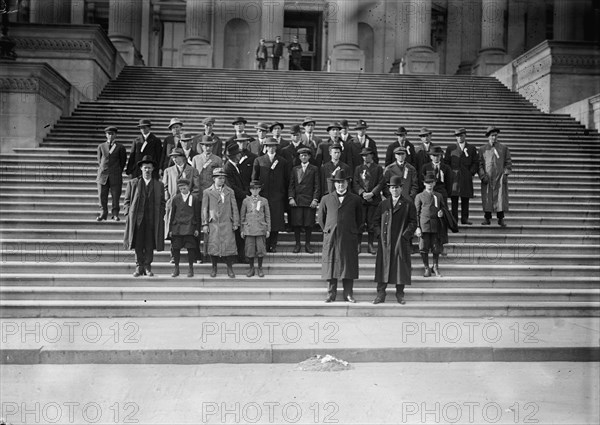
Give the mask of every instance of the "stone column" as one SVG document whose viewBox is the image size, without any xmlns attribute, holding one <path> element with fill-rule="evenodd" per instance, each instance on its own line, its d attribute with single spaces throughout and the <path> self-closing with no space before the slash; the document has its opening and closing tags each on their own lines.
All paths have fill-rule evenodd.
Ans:
<svg viewBox="0 0 600 425">
<path fill-rule="evenodd" d="M 405 69 L 407 74 L 439 74 L 439 54 L 432 49 L 431 44 L 431 12 L 432 0 L 409 0 L 409 8 L 408 12 L 409 24 L 409 36 L 408 47 L 406 55 L 406 65 Z"/>
<path fill-rule="evenodd" d="M 470 75 L 480 47 L 481 35 L 481 3 L 477 0 L 463 0 L 462 5 L 462 21 L 461 44 L 461 61 L 457 74 L 462 75 Z"/>
<path fill-rule="evenodd" d="M 44 24 L 53 23 L 54 19 L 54 0 L 30 0 L 30 22 Z"/>
<path fill-rule="evenodd" d="M 365 60 L 364 52 L 358 46 L 358 24 L 357 19 L 359 4 L 359 0 L 336 0 L 337 12 L 337 21 L 335 27 L 333 50 L 331 56 L 331 70 L 342 72 L 364 72 Z"/>
<path fill-rule="evenodd" d="M 54 0 L 54 14 L 53 23 L 58 23 L 62 24 L 71 22 L 71 0 Z"/>
<path fill-rule="evenodd" d="M 582 17 L 577 18 L 576 14 L 577 2 L 572 0 L 554 0 L 553 33 L 553 40 L 560 41 L 573 41 L 577 39 L 576 34 L 576 25 L 583 25 L 583 21 Z"/>
<path fill-rule="evenodd" d="M 213 53 L 211 43 L 212 22 L 214 11 L 214 7 L 213 0 L 186 0 L 186 35 L 180 52 L 181 56 L 180 62 L 182 66 L 187 67 L 212 68 L 213 58 Z"/>
<path fill-rule="evenodd" d="M 85 20 L 85 0 L 71 0 L 71 23 L 74 24 L 80 24 L 78 25 L 84 24 Z"/>
<path fill-rule="evenodd" d="M 261 37 L 265 38 L 268 47 L 269 55 L 272 54 L 272 46 L 275 41 L 275 36 L 281 36 L 283 41 L 284 23 L 284 2 L 277 0 L 263 0 L 262 3 L 261 28 Z M 288 69 L 287 49 L 284 46 L 284 53 L 279 62 L 279 69 L 282 70 Z M 272 61 L 268 59 L 266 66 L 267 69 L 272 69 Z M 258 44 L 258 39 L 255 43 Z"/>
<path fill-rule="evenodd" d="M 505 65 L 512 59 L 506 53 L 504 42 L 505 30 L 505 14 L 507 10 L 507 0 L 482 0 L 482 12 L 481 49 L 478 57 L 473 69 L 473 73 L 477 75 L 486 76 L 491 74 Z"/>
<path fill-rule="evenodd" d="M 113 44 L 128 65 L 139 65 L 144 63 L 140 54 L 141 26 L 141 20 L 142 2 L 138 0 L 110 0 L 109 7 L 109 26 L 108 35 Z"/>
</svg>

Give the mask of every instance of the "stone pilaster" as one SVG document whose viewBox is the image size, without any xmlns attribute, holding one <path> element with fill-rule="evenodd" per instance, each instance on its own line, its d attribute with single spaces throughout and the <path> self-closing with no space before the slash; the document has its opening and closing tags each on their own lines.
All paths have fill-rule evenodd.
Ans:
<svg viewBox="0 0 600 425">
<path fill-rule="evenodd" d="M 44 24 L 53 23 L 54 17 L 54 0 L 30 0 L 30 23 L 37 23 Z"/>
<path fill-rule="evenodd" d="M 54 14 L 53 23 L 61 23 L 59 24 L 67 23 L 71 23 L 71 0 L 54 0 Z"/>
<path fill-rule="evenodd" d="M 283 40 L 284 24 L 284 2 L 276 0 L 263 0 L 262 3 L 261 28 L 261 37 L 265 38 L 270 55 L 272 52 L 272 42 L 274 42 L 276 36 L 281 36 Z M 280 58 L 279 69 L 288 69 L 288 60 L 287 49 L 284 48 L 284 55 Z M 272 61 L 268 59 L 266 66 L 267 69 L 272 69 Z"/>
<path fill-rule="evenodd" d="M 213 0 L 186 0 L 186 35 L 181 50 L 181 65 L 185 67 L 211 68 L 213 52 L 211 42 L 212 20 L 214 12 L 214 7 Z"/>
<path fill-rule="evenodd" d="M 364 72 L 365 60 L 364 52 L 358 46 L 358 24 L 357 20 L 359 0 L 339 0 L 336 2 L 338 19 L 335 26 L 335 36 L 331 58 L 331 70 L 341 72 Z"/>
<path fill-rule="evenodd" d="M 110 39 L 125 61 L 129 65 L 139 65 L 144 63 L 140 54 L 141 26 L 141 22 L 142 2 L 138 0 L 110 0 L 109 7 L 109 29 L 108 34 Z"/>
<path fill-rule="evenodd" d="M 479 0 L 464 0 L 462 3 L 462 19 L 461 42 L 461 60 L 457 74 L 464 75 L 470 75 L 480 47 L 481 35 L 481 9 Z"/>
<path fill-rule="evenodd" d="M 573 41 L 577 39 L 576 34 L 576 25 L 582 25 L 583 23 L 580 16 L 579 20 L 576 15 L 576 10 L 577 2 L 570 0 L 554 0 L 553 33 L 553 40 L 560 41 Z"/>
<path fill-rule="evenodd" d="M 478 57 L 473 67 L 473 74 L 477 75 L 486 76 L 491 74 L 512 60 L 506 52 L 504 41 L 505 33 L 504 25 L 507 8 L 507 0 L 482 0 L 482 12 L 481 49 Z"/>
<path fill-rule="evenodd" d="M 71 0 L 71 19 L 70 23 L 75 24 L 80 24 L 78 25 L 84 24 L 85 20 L 85 0 Z"/>
<path fill-rule="evenodd" d="M 432 49 L 431 44 L 431 12 L 432 0 L 409 0 L 409 43 L 406 55 L 406 73 L 413 74 L 439 74 L 439 54 Z"/>
</svg>

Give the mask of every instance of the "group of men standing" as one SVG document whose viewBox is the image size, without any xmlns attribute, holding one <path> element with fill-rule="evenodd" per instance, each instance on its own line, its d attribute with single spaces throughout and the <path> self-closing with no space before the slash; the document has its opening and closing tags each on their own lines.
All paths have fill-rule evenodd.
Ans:
<svg viewBox="0 0 600 425">
<path fill-rule="evenodd" d="M 261 38 L 255 53 L 256 60 L 258 64 L 258 69 L 264 70 L 269 57 L 271 57 L 273 70 L 278 70 L 280 61 L 283 56 L 285 44 L 281 40 L 281 36 L 277 36 L 272 45 L 272 50 L 270 55 L 264 38 Z M 292 42 L 287 47 L 289 54 L 289 69 L 294 70 L 302 70 L 301 62 L 303 50 L 297 36 L 293 36 Z"/>
<path fill-rule="evenodd" d="M 116 141 L 118 129 L 112 126 L 105 128 L 106 142 L 98 146 L 98 192 L 102 210 L 97 221 L 107 220 L 108 214 L 108 192 L 112 195 L 112 219 L 118 221 L 123 169 L 130 177 L 125 196 L 124 209 L 127 216 L 125 246 L 136 251 L 136 275 L 151 275 L 152 251 L 164 249 L 164 237 L 171 234 L 170 219 L 173 200 L 180 192 L 180 181 L 186 182 L 192 197 L 201 203 L 203 194 L 217 183 L 216 177 L 222 176 L 226 192 L 220 189 L 217 201 L 225 202 L 225 192 L 233 201 L 229 220 L 235 223 L 235 250 L 239 261 L 244 261 L 244 243 L 240 229 L 239 216 L 244 200 L 250 196 L 250 182 L 254 182 L 271 210 L 266 250 L 277 253 L 278 233 L 285 230 L 295 232 L 294 254 L 302 250 L 301 235 L 305 235 L 304 251 L 313 253 L 311 234 L 316 222 L 323 231 L 322 277 L 329 282 L 327 302 L 335 301 L 338 279 L 342 279 L 345 301 L 355 302 L 352 289 L 354 279 L 358 278 L 358 256 L 361 250 L 362 232 L 367 231 L 367 251 L 376 257 L 377 303 L 384 302 L 386 284 L 395 284 L 397 301 L 404 304 L 404 286 L 411 283 L 411 257 L 414 235 L 419 239 L 419 249 L 425 268 L 424 276 L 439 275 L 438 259 L 447 240 L 447 221 L 458 220 L 459 202 L 461 209 L 460 222 L 469 226 L 469 201 L 473 196 L 473 176 L 479 174 L 485 226 L 491 224 L 492 213 L 496 212 L 499 226 L 506 226 L 503 213 L 508 210 L 507 176 L 511 171 L 510 150 L 496 140 L 500 131 L 496 126 L 487 128 L 488 143 L 477 149 L 466 141 L 467 129 L 461 128 L 453 132 L 457 142 L 444 149 L 432 142 L 432 132 L 425 128 L 418 131 L 422 143 L 417 149 L 407 138 L 407 129 L 399 126 L 394 133 L 397 140 L 387 146 L 384 165 L 380 165 L 376 142 L 367 134 L 369 124 L 359 119 L 352 132 L 346 119 L 326 126 L 328 137 L 323 139 L 315 135 L 316 120 L 308 116 L 299 124 L 291 126 L 288 139 L 283 137 L 284 123 L 260 123 L 255 124 L 256 138 L 246 133 L 247 119 L 237 116 L 232 122 L 234 133 L 228 138 L 219 138 L 213 131 L 215 119 L 203 119 L 204 133 L 199 135 L 182 132 L 183 121 L 172 118 L 168 127 L 172 134 L 162 142 L 152 133 L 150 120 L 142 119 L 138 124 L 141 135 L 133 142 L 128 160 L 123 146 Z M 208 224 L 202 217 L 191 234 L 199 235 Z M 233 255 L 230 243 L 228 253 L 214 252 L 210 255 L 229 258 Z M 199 257 L 200 244 L 187 247 Z M 447 198 L 451 198 L 451 211 L 444 216 Z M 429 267 L 428 254 L 433 252 L 433 268 Z"/>
</svg>

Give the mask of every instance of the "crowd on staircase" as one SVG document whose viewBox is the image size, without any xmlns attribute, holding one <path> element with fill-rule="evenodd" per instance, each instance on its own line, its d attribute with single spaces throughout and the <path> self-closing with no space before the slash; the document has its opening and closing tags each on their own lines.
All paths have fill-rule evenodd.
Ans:
<svg viewBox="0 0 600 425">
<path fill-rule="evenodd" d="M 254 137 L 246 132 L 247 120 L 240 116 L 232 120 L 233 131 L 230 137 L 218 137 L 213 130 L 216 119 L 209 117 L 203 120 L 204 134 L 186 133 L 181 119 L 172 118 L 168 126 L 171 134 L 162 141 L 153 132 L 150 119 L 140 119 L 137 126 L 142 134 L 133 141 L 128 158 L 125 147 L 118 141 L 118 127 L 105 127 L 106 141 L 98 146 L 98 193 L 101 212 L 96 221 L 108 220 L 108 193 L 112 196 L 111 220 L 119 221 L 123 170 L 129 176 L 124 201 L 126 224 L 124 242 L 127 249 L 134 249 L 136 256 L 135 276 L 152 276 L 153 251 L 164 249 L 165 238 L 171 239 L 171 261 L 174 265 L 173 277 L 179 276 L 180 250 L 186 247 L 188 254 L 188 278 L 193 276 L 193 263 L 211 258 L 211 277 L 217 276 L 217 264 L 220 258 L 226 262 L 228 277 L 234 277 L 233 260 L 249 263 L 248 277 L 265 275 L 261 263 L 267 252 L 277 253 L 279 232 L 293 231 L 295 238 L 294 254 L 302 250 L 301 236 L 305 236 L 304 251 L 313 255 L 312 230 L 317 224 L 323 232 L 322 277 L 329 282 L 327 302 L 335 301 L 338 279 L 342 279 L 345 301 L 353 302 L 353 280 L 357 278 L 363 232 L 367 233 L 367 253 L 376 256 L 377 296 L 373 303 L 385 302 L 387 284 L 395 284 L 397 301 L 404 305 L 404 287 L 411 284 L 411 253 L 420 252 L 424 267 L 424 276 L 440 276 L 439 263 L 449 231 L 458 232 L 459 210 L 461 224 L 470 226 L 469 201 L 474 197 L 473 180 L 476 174 L 480 180 L 484 225 L 489 225 L 495 211 L 499 227 L 506 227 L 504 213 L 509 209 L 507 180 L 512 168 L 510 150 L 498 140 L 499 128 L 490 125 L 485 132 L 488 142 L 478 148 L 467 142 L 465 127 L 454 130 L 455 142 L 444 149 L 432 141 L 432 132 L 423 127 L 418 134 L 421 144 L 417 147 L 409 141 L 407 129 L 401 126 L 393 133 L 397 139 L 386 147 L 384 159 L 379 157 L 378 145 L 367 133 L 369 126 L 364 120 L 358 120 L 352 134 L 347 119 L 326 126 L 327 138 L 315 135 L 316 120 L 309 116 L 289 128 L 289 140 L 283 137 L 284 123 L 257 122 Z M 434 264 L 429 265 L 429 251 Z M 412 244 L 418 238 L 418 248 Z"/>
</svg>

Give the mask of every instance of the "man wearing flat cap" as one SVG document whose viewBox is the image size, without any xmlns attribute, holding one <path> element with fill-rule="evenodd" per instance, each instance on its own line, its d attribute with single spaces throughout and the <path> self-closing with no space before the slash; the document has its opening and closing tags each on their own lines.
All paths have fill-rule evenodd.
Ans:
<svg viewBox="0 0 600 425">
<path fill-rule="evenodd" d="M 444 159 L 444 163 L 450 167 L 452 174 L 452 185 L 450 194 L 452 214 L 458 223 L 458 209 L 459 197 L 461 202 L 461 224 L 470 225 L 473 223 L 469 220 L 469 199 L 474 197 L 473 182 L 473 177 L 479 170 L 479 161 L 477 149 L 466 141 L 466 136 L 467 132 L 465 128 L 460 128 L 453 133 L 456 139 L 456 143 L 448 146 L 445 153 Z"/>
<path fill-rule="evenodd" d="M 98 221 L 106 220 L 108 215 L 108 194 L 110 190 L 112 200 L 111 220 L 120 221 L 119 212 L 120 208 L 119 203 L 122 190 L 122 175 L 127 159 L 127 155 L 125 147 L 117 142 L 116 138 L 118 130 L 117 127 L 109 126 L 104 129 L 106 137 L 106 142 L 99 144 L 97 150 L 98 172 L 96 182 L 97 182 L 99 202 L 101 209 L 101 214 L 95 219 Z"/>
<path fill-rule="evenodd" d="M 492 212 L 495 212 L 498 220 L 498 225 L 502 227 L 506 226 L 504 219 L 505 214 L 509 209 L 508 186 L 508 176 L 512 171 L 512 163 L 510 151 L 508 147 L 498 142 L 498 135 L 501 131 L 497 127 L 489 126 L 485 134 L 488 139 L 488 143 L 479 148 L 479 170 L 478 174 L 481 181 L 481 191 L 482 203 L 484 214 L 484 221 L 481 225 L 491 225 Z"/>
<path fill-rule="evenodd" d="M 201 147 L 202 151 L 203 152 L 193 157 L 192 161 L 192 165 L 199 173 L 199 192 L 200 196 L 206 188 L 210 187 L 213 183 L 212 173 L 215 168 L 223 168 L 222 158 L 213 153 L 213 147 L 215 146 L 216 142 L 211 136 L 203 135 L 198 145 Z"/>
<path fill-rule="evenodd" d="M 396 129 L 394 133 L 398 139 L 396 141 L 388 145 L 386 150 L 385 167 L 396 161 L 394 150 L 398 147 L 402 147 L 406 149 L 406 161 L 414 167 L 416 163 L 416 151 L 414 146 L 407 138 L 407 131 L 405 127 L 401 126 Z"/>
<path fill-rule="evenodd" d="M 377 147 L 376 143 L 371 137 L 367 135 L 368 124 L 363 120 L 358 120 L 354 128 L 356 132 L 356 136 L 354 139 L 354 146 L 356 147 L 356 151 L 359 152 L 364 148 L 370 148 L 373 152 L 374 158 L 374 162 L 378 164 L 379 160 L 377 151 Z M 356 166 L 360 165 L 359 161 Z"/>
<path fill-rule="evenodd" d="M 198 153 L 203 152 L 202 146 L 202 142 L 203 136 L 209 136 L 214 142 L 212 149 L 212 153 L 222 159 L 223 159 L 224 153 L 223 149 L 224 149 L 222 140 L 215 134 L 213 130 L 215 122 L 215 118 L 211 117 L 207 117 L 202 120 L 202 123 L 204 127 L 203 133 L 196 136 L 193 142 L 193 146 Z"/>
<path fill-rule="evenodd" d="M 262 186 L 260 195 L 264 197 L 269 201 L 271 221 L 271 232 L 267 242 L 267 252 L 277 252 L 278 233 L 285 230 L 285 219 L 284 215 L 288 201 L 289 173 L 289 167 L 286 160 L 281 156 L 277 154 L 278 143 L 272 138 L 268 137 L 265 142 L 267 152 L 254 160 L 252 180 L 258 180 Z"/>
<path fill-rule="evenodd" d="M 329 303 L 336 300 L 338 279 L 342 279 L 344 300 L 351 303 L 356 302 L 353 296 L 353 281 L 359 277 L 358 254 L 358 235 L 363 221 L 361 199 L 358 195 L 353 194 L 349 189 L 350 176 L 343 170 L 339 170 L 331 178 L 335 187 L 335 191 L 323 197 L 318 209 L 318 223 L 323 232 L 322 273 L 322 278 L 328 280 L 328 295 L 325 302 Z"/>
<path fill-rule="evenodd" d="M 153 276 L 151 265 L 153 261 L 154 250 L 160 251 L 164 250 L 165 230 L 164 218 L 165 214 L 165 203 L 163 183 L 153 178 L 153 171 L 158 167 L 156 162 L 151 156 L 146 155 L 137 164 L 141 171 L 141 175 L 130 180 L 127 184 L 124 203 L 124 213 L 127 218 L 124 235 L 124 243 L 125 249 L 135 249 L 136 267 L 133 277 L 138 277 L 142 275 Z"/>
<path fill-rule="evenodd" d="M 133 141 L 127 166 L 126 173 L 132 178 L 138 177 L 141 173 L 137 163 L 145 156 L 151 156 L 157 163 L 160 161 L 162 152 L 162 145 L 160 139 L 151 132 L 151 121 L 148 119 L 140 119 L 137 126 L 141 132 L 141 136 L 139 136 Z M 157 166 L 154 170 L 154 178 L 159 179 L 159 169 Z"/>
<path fill-rule="evenodd" d="M 160 164 L 160 170 L 162 171 L 171 165 L 170 160 L 170 153 L 174 148 L 181 147 L 180 142 L 181 132 L 182 134 L 183 122 L 178 118 L 175 117 L 170 120 L 168 128 L 171 132 L 171 134 L 165 138 L 162 147 Z"/>
<path fill-rule="evenodd" d="M 322 141 L 322 139 L 314 134 L 314 132 L 316 125 L 316 121 L 312 117 L 308 116 L 309 117 L 305 117 L 302 123 L 302 127 L 304 128 L 304 134 L 301 135 L 301 142 L 306 146 L 312 149 L 316 153 L 318 147 Z"/>
</svg>

